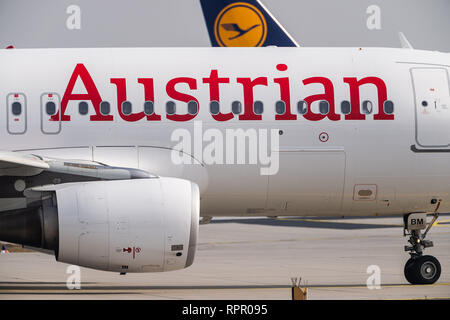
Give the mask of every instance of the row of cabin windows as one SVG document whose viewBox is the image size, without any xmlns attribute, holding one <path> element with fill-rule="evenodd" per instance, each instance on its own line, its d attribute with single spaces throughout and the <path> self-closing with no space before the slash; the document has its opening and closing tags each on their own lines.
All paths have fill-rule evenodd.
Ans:
<svg viewBox="0 0 450 320">
<path fill-rule="evenodd" d="M 371 114 L 373 111 L 373 103 L 368 100 L 362 101 L 362 114 Z M 308 105 L 306 101 L 300 100 L 297 104 L 297 112 L 302 115 L 307 113 L 309 109 Z M 319 102 L 319 112 L 324 115 L 328 114 L 330 108 L 328 100 L 323 100 Z M 154 112 L 154 104 L 151 100 L 144 102 L 144 115 L 152 115 Z M 100 104 L 100 113 L 103 115 L 108 115 L 111 111 L 110 103 L 106 101 L 102 101 Z M 277 101 L 275 105 L 275 110 L 276 114 L 281 115 L 286 112 L 286 106 L 284 101 Z M 262 101 L 255 101 L 253 105 L 253 110 L 255 114 L 260 115 L 264 112 L 264 106 Z M 128 101 L 124 101 L 121 106 L 121 110 L 124 115 L 130 115 L 132 112 L 132 104 Z M 198 103 L 195 101 L 190 101 L 187 105 L 188 113 L 194 115 L 198 113 Z M 46 102 L 46 112 L 49 116 L 56 114 L 56 105 L 53 101 Z M 233 114 L 242 114 L 242 103 L 239 101 L 233 101 L 231 106 Z M 392 114 L 394 111 L 394 103 L 388 99 L 383 105 L 385 114 Z M 351 111 L 351 105 L 349 101 L 343 100 L 340 105 L 342 114 L 349 114 Z M 210 111 L 214 116 L 220 112 L 220 104 L 216 101 L 210 101 Z M 84 115 L 88 114 L 89 108 L 88 103 L 82 100 L 78 105 L 80 114 Z M 176 104 L 172 101 L 168 101 L 166 104 L 166 113 L 170 115 L 176 113 Z M 13 115 L 20 115 L 22 111 L 22 107 L 20 102 L 14 102 L 12 105 L 12 111 Z"/>
<path fill-rule="evenodd" d="M 301 100 L 297 104 L 297 112 L 303 115 L 307 113 L 309 109 L 308 102 Z M 373 111 L 373 103 L 367 100 L 362 102 L 362 114 L 371 114 Z M 325 100 L 319 101 L 319 112 L 324 115 L 328 114 L 330 109 L 329 102 Z M 286 105 L 284 101 L 277 101 L 275 104 L 275 110 L 276 114 L 281 115 L 286 112 Z M 383 103 L 384 112 L 387 114 L 391 114 L 394 113 L 394 102 L 388 100 Z M 344 114 L 349 114 L 351 111 L 351 105 L 349 101 L 345 100 L 341 102 L 341 112 Z M 237 114 L 242 114 L 242 105 L 240 101 L 233 101 L 232 104 L 232 113 Z M 253 105 L 253 110 L 255 114 L 259 115 L 263 113 L 263 102 L 259 101 L 255 101 Z M 219 113 L 220 106 L 217 101 L 211 101 L 210 104 L 210 112 L 214 115 Z"/>
</svg>

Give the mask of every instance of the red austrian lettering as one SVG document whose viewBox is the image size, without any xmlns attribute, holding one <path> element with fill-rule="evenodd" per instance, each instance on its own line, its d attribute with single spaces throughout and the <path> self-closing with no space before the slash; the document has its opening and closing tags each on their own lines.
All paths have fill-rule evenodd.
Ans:
<svg viewBox="0 0 450 320">
<path fill-rule="evenodd" d="M 276 114 L 275 117 L 276 120 L 295 120 L 297 119 L 297 115 L 291 113 L 290 92 L 290 88 L 289 79 L 288 77 L 284 77 L 282 78 L 276 78 L 275 77 L 274 82 L 278 84 L 280 88 L 280 95 L 281 101 L 283 101 L 285 105 L 285 113 L 283 114 Z M 280 71 L 286 71 L 287 69 L 287 65 L 283 64 L 279 64 L 275 67 Z"/>
<path fill-rule="evenodd" d="M 262 116 L 254 113 L 253 105 L 254 103 L 253 88 L 258 85 L 262 85 L 267 86 L 267 77 L 259 77 L 253 80 L 249 78 L 237 78 L 237 82 L 242 84 L 243 88 L 244 98 L 244 113 L 239 116 L 239 120 L 261 120 Z"/>
<path fill-rule="evenodd" d="M 166 91 L 169 97 L 178 101 L 187 103 L 191 101 L 195 101 L 199 107 L 199 101 L 194 97 L 190 95 L 177 91 L 175 88 L 176 85 L 182 83 L 186 83 L 191 90 L 197 90 L 197 84 L 196 79 L 187 77 L 180 77 L 172 79 L 167 83 L 166 87 Z M 197 113 L 195 114 L 191 114 L 187 113 L 182 115 L 176 114 L 167 114 L 166 117 L 167 119 L 175 121 L 187 121 L 191 120 L 196 117 Z"/>
<path fill-rule="evenodd" d="M 127 100 L 126 87 L 126 79 L 124 78 L 112 78 L 109 82 L 116 85 L 117 93 L 117 106 L 118 112 L 121 118 L 126 121 L 133 122 L 137 121 L 145 117 L 145 115 L 143 111 L 136 113 L 132 113 L 127 115 L 123 114 L 122 109 L 122 103 Z"/>
<path fill-rule="evenodd" d="M 69 101 L 91 101 L 94 107 L 95 111 L 95 115 L 91 115 L 90 118 L 91 121 L 113 121 L 113 115 L 102 115 L 100 112 L 100 104 L 102 100 L 96 86 L 89 73 L 83 64 L 77 64 L 72 74 L 62 99 L 61 104 L 61 121 L 70 121 L 70 116 L 65 114 L 67 107 Z M 87 93 L 83 94 L 77 94 L 73 93 L 73 90 L 78 77 L 81 79 L 85 88 Z M 59 121 L 60 117 L 59 112 L 54 115 L 51 118 L 52 121 Z"/>
<path fill-rule="evenodd" d="M 205 83 L 209 84 L 210 94 L 210 101 L 215 101 L 220 102 L 219 85 L 221 83 L 228 83 L 230 82 L 229 78 L 219 78 L 217 70 L 211 70 L 211 72 L 209 78 L 203 78 L 203 83 Z M 219 112 L 218 114 L 212 114 L 212 117 L 217 121 L 226 121 L 231 119 L 234 118 L 234 114 L 231 112 L 227 113 L 223 113 Z"/>
<path fill-rule="evenodd" d="M 312 121 L 316 121 L 321 120 L 327 117 L 332 121 L 336 121 L 340 119 L 340 115 L 335 113 L 334 88 L 332 82 L 328 78 L 322 77 L 311 77 L 303 80 L 303 84 L 306 85 L 317 83 L 322 84 L 324 88 L 325 92 L 322 94 L 318 94 L 309 96 L 304 99 L 307 103 L 309 107 L 308 112 L 302 116 L 306 119 Z M 311 106 L 313 102 L 323 100 L 328 101 L 329 105 L 329 112 L 326 114 L 318 114 L 311 111 Z"/>
<path fill-rule="evenodd" d="M 161 116 L 155 114 L 149 115 L 145 115 L 144 111 L 133 113 L 127 115 L 122 112 L 122 103 L 127 100 L 126 83 L 126 78 L 113 78 L 109 80 L 111 83 L 116 85 L 117 93 L 117 107 L 120 117 L 126 121 L 131 122 L 139 121 L 145 117 L 151 121 L 156 121 L 161 120 Z M 139 78 L 138 83 L 144 84 L 145 101 L 150 101 L 154 102 L 153 79 L 149 78 Z"/>
<path fill-rule="evenodd" d="M 154 92 L 154 82 L 152 78 L 138 78 L 138 83 L 142 84 L 144 87 L 144 97 L 145 101 L 150 101 L 154 103 L 155 103 Z M 147 115 L 147 120 L 150 121 L 160 121 L 162 117 L 154 112 L 153 114 L 149 115 Z"/>
<path fill-rule="evenodd" d="M 377 89 L 378 105 L 378 113 L 374 115 L 374 120 L 394 120 L 394 114 L 386 114 L 383 107 L 384 103 L 387 99 L 387 90 L 386 85 L 383 80 L 377 77 L 367 77 L 362 79 L 358 81 L 356 77 L 344 77 L 344 82 L 348 84 L 350 89 L 351 112 L 345 116 L 345 120 L 364 120 L 366 115 L 361 114 L 360 99 L 360 92 L 359 88 L 363 85 L 370 84 L 375 85 Z"/>
</svg>

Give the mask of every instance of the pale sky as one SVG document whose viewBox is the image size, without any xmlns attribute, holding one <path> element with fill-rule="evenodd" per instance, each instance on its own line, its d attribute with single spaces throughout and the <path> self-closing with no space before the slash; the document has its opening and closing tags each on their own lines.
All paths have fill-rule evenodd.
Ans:
<svg viewBox="0 0 450 320">
<path fill-rule="evenodd" d="M 0 46 L 4 47 L 10 44 L 20 48 L 55 47 L 98 47 L 209 46 L 209 39 L 198 0 L 38 0 L 0 0 Z M 400 47 L 397 32 L 403 31 L 414 48 L 450 52 L 450 0 L 278 0 L 261 0 L 301 46 L 349 46 Z M 71 30 L 67 26 L 67 21 L 71 15 L 65 12 L 71 4 L 80 7 L 80 29 Z M 370 30 L 366 24 L 371 15 L 367 11 L 373 4 L 379 8 L 379 29 Z"/>
</svg>

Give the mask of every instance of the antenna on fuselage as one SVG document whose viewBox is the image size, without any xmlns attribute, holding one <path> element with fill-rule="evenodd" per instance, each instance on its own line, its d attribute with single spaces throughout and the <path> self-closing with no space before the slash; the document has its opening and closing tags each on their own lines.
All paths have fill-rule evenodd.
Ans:
<svg viewBox="0 0 450 320">
<path fill-rule="evenodd" d="M 398 35 L 400 40 L 401 46 L 402 48 L 409 49 L 414 49 L 411 44 L 403 33 L 404 32 L 399 32 Z"/>
</svg>

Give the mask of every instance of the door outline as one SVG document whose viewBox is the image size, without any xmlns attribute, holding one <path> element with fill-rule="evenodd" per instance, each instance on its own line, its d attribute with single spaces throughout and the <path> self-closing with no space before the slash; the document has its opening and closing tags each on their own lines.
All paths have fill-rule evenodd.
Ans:
<svg viewBox="0 0 450 320">
<path fill-rule="evenodd" d="M 13 93 L 9 93 L 6 97 L 6 103 L 7 109 L 6 107 L 7 119 L 7 132 L 10 134 L 14 135 L 25 134 L 27 130 L 27 99 L 26 95 L 22 92 L 15 92 Z M 12 132 L 10 129 L 10 114 L 9 116 L 10 111 L 9 98 L 10 96 L 14 96 L 16 94 L 20 95 L 24 97 L 24 107 L 23 105 L 24 119 L 25 123 L 24 126 L 24 130 L 21 132 Z"/>
<path fill-rule="evenodd" d="M 41 108 L 40 107 L 41 122 L 41 129 L 42 133 L 47 134 L 59 134 L 61 131 L 61 111 L 60 113 L 61 107 L 61 99 L 58 93 L 50 92 L 45 92 L 41 94 L 40 98 L 40 102 Z M 59 116 L 58 125 L 58 130 L 54 132 L 45 131 L 44 128 L 44 108 L 45 106 L 43 100 L 44 96 L 46 96 L 51 95 L 49 94 L 54 95 L 58 98 L 58 103 L 56 106 L 56 111 Z"/>
<path fill-rule="evenodd" d="M 450 96 L 450 79 L 448 69 L 443 66 L 439 66 L 433 67 L 414 67 L 410 68 L 410 75 L 412 84 L 413 92 L 414 103 L 415 119 L 415 141 L 418 146 L 425 148 L 434 148 L 434 150 L 440 150 L 445 151 L 441 149 L 450 147 L 450 136 L 449 139 L 449 143 L 446 145 L 423 145 L 419 143 L 418 136 L 418 105 L 416 90 L 416 86 L 414 80 L 413 70 L 426 70 L 424 69 L 433 70 L 444 70 L 447 76 L 447 87 L 449 91 Z M 421 152 L 414 145 L 410 147 L 413 152 Z"/>
</svg>

